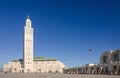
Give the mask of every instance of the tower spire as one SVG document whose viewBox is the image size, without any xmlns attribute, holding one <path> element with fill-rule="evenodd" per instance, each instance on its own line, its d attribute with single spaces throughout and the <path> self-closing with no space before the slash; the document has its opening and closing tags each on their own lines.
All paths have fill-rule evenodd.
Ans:
<svg viewBox="0 0 120 78">
<path fill-rule="evenodd" d="M 28 15 L 27 19 L 30 19 L 29 14 Z"/>
<path fill-rule="evenodd" d="M 30 19 L 29 14 L 26 20 L 26 27 L 32 28 L 31 27 L 31 25 L 32 23 Z"/>
</svg>

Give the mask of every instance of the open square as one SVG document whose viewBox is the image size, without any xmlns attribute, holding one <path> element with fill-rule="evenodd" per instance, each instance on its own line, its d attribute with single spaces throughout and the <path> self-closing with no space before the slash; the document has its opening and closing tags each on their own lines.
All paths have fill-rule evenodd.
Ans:
<svg viewBox="0 0 120 78">
<path fill-rule="evenodd" d="M 53 73 L 45 73 L 47 74 L 43 73 L 45 74 L 41 73 L 8 73 L 6 74 L 1 72 L 0 74 L 0 78 L 120 78 L 119 76 L 113 75 L 91 75 L 81 74 L 83 75 L 79 74 L 67 74 Z"/>
</svg>

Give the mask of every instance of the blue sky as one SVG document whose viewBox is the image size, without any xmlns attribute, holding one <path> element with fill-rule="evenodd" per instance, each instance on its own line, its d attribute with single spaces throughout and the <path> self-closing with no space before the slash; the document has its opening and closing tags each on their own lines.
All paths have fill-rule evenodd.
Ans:
<svg viewBox="0 0 120 78">
<path fill-rule="evenodd" d="M 120 49 L 120 6 L 120 2 L 116 0 L 10 0 L 1 0 L 0 3 L 0 58 L 0 66 L 1 68 L 4 63 L 7 63 L 12 60 L 15 59 L 22 58 L 23 50 L 23 30 L 25 25 L 25 21 L 27 17 L 28 13 L 30 16 L 31 21 L 32 19 L 32 23 L 34 30 L 34 56 L 54 57 L 58 59 L 68 66 L 78 66 L 90 63 L 91 59 L 93 63 L 99 63 L 99 57 L 104 51 L 109 50 L 113 50 Z M 92 54 L 89 54 L 89 48 L 93 49 L 92 50 Z M 92 57 L 92 59 L 89 58 Z"/>
</svg>

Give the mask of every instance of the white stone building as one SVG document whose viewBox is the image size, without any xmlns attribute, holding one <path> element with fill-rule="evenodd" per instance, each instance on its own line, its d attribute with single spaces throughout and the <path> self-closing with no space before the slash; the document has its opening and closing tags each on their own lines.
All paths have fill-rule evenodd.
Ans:
<svg viewBox="0 0 120 78">
<path fill-rule="evenodd" d="M 38 57 L 34 57 L 33 54 L 33 32 L 32 23 L 30 19 L 29 20 L 29 16 L 26 20 L 26 26 L 24 28 L 24 44 L 23 55 L 23 59 L 14 60 L 10 62 L 9 63 L 4 65 L 4 72 L 34 72 L 49 73 L 63 73 L 63 69 L 65 66 L 64 64 L 56 59 L 52 58 Z"/>
<path fill-rule="evenodd" d="M 103 52 L 100 57 L 100 63 L 98 64 L 86 64 L 85 66 L 81 67 L 70 68 L 64 69 L 64 73 L 68 73 L 71 74 L 69 73 L 75 74 L 73 73 L 78 74 L 106 74 L 111 75 L 109 74 L 114 75 L 120 75 L 120 49 L 116 50 L 111 50 Z"/>
</svg>

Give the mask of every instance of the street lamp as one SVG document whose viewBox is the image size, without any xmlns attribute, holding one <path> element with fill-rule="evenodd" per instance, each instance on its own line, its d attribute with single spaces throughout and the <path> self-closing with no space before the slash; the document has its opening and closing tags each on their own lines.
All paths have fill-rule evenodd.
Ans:
<svg viewBox="0 0 120 78">
<path fill-rule="evenodd" d="M 87 50 L 89 51 L 90 56 L 90 60 L 91 62 L 90 63 L 92 64 L 92 54 L 91 56 L 92 52 L 92 49 Z M 90 74 L 94 73 L 92 71 L 95 69 L 90 68 Z M 92 76 L 90 77 L 92 78 Z"/>
<path fill-rule="evenodd" d="M 89 51 L 90 56 L 90 60 L 91 62 L 89 63 L 92 63 L 92 54 L 91 56 L 92 52 L 92 49 L 87 50 Z"/>
</svg>

